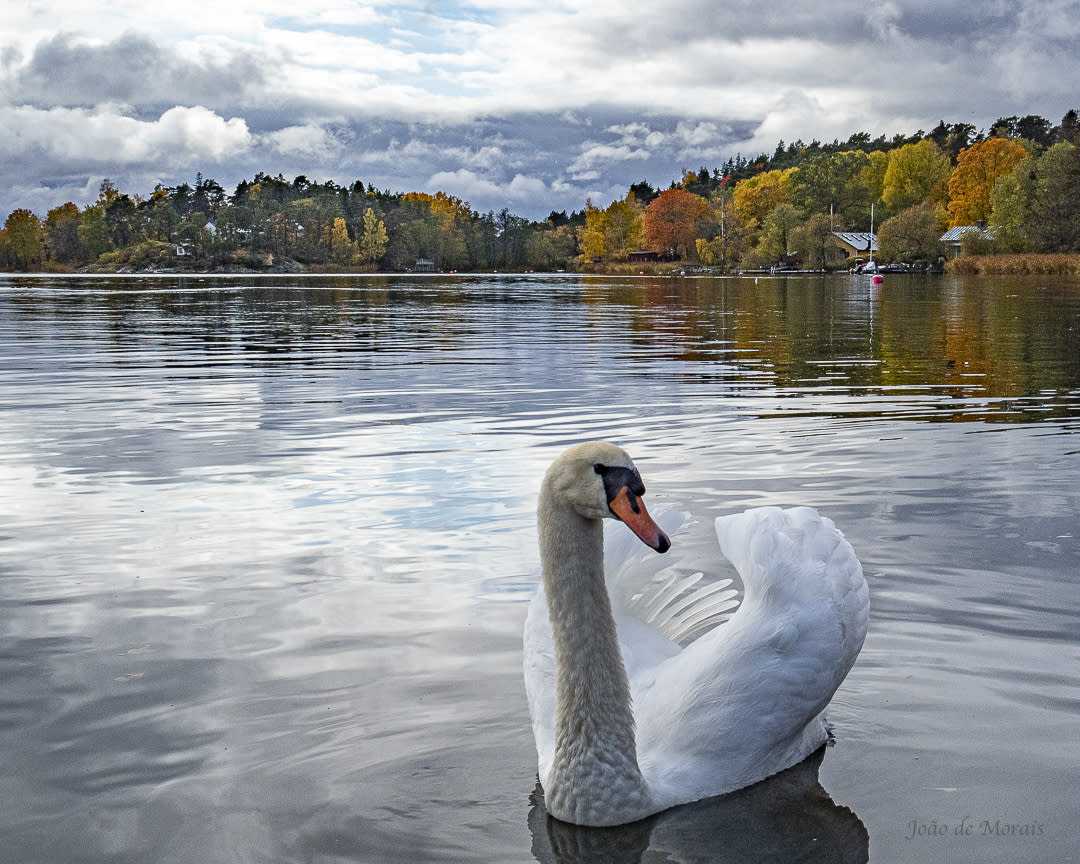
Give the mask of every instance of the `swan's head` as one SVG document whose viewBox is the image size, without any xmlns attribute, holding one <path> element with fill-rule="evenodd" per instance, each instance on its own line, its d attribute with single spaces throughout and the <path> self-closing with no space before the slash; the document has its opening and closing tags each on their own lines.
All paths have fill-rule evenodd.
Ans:
<svg viewBox="0 0 1080 864">
<path fill-rule="evenodd" d="M 544 485 L 560 500 L 587 519 L 615 518 L 623 522 L 647 545 L 663 554 L 670 548 L 670 540 L 649 515 L 642 499 L 645 489 L 641 476 L 627 453 L 615 445 L 604 442 L 588 442 L 569 448 L 549 467 Z"/>
</svg>

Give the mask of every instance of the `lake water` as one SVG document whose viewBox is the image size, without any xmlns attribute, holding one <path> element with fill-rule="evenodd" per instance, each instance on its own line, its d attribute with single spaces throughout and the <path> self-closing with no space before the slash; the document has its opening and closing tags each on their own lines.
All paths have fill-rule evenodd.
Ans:
<svg viewBox="0 0 1080 864">
<path fill-rule="evenodd" d="M 171 277 L 81 278 L 1 276 L 0 291 L 0 837 L 4 859 L 18 862 L 671 861 L 1075 862 L 1080 809 L 1080 280 L 888 277 L 880 289 L 853 277 L 630 279 L 559 277 Z M 614 439 L 631 451 L 649 486 L 651 507 L 679 502 L 696 520 L 669 554 L 721 571 L 709 532 L 710 517 L 756 505 L 813 505 L 837 522 L 859 553 L 871 588 L 872 618 L 864 650 L 829 711 L 837 741 L 815 760 L 750 790 L 610 832 L 575 829 L 546 820 L 536 794 L 535 757 L 520 672 L 522 619 L 538 574 L 533 507 L 543 470 L 566 445 L 588 438 Z"/>
</svg>

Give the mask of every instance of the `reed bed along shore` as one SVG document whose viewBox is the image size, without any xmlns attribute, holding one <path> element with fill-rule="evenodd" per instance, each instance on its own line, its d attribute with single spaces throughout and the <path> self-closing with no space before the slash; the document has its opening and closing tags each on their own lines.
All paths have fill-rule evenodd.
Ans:
<svg viewBox="0 0 1080 864">
<path fill-rule="evenodd" d="M 1027 253 L 1023 254 L 979 255 L 964 256 L 946 262 L 946 272 L 956 274 L 1017 275 L 1021 274 L 1038 275 L 1080 275 L 1080 254 L 1042 254 Z"/>
</svg>

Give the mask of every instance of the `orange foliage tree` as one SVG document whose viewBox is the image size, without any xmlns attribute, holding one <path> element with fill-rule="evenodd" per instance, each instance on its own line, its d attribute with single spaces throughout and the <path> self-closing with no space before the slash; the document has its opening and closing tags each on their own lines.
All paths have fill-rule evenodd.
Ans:
<svg viewBox="0 0 1080 864">
<path fill-rule="evenodd" d="M 659 251 L 684 256 L 690 249 L 694 249 L 697 236 L 697 223 L 712 219 L 711 209 L 703 198 L 684 189 L 667 189 L 650 203 L 645 212 L 644 230 L 647 241 Z"/>
<path fill-rule="evenodd" d="M 1025 148 L 1016 142 L 1003 138 L 995 137 L 978 142 L 962 150 L 958 156 L 957 165 L 948 181 L 949 202 L 948 207 L 952 226 L 966 225 L 989 218 L 991 211 L 991 194 L 998 177 L 1011 171 L 1019 161 L 1027 155 Z"/>
</svg>

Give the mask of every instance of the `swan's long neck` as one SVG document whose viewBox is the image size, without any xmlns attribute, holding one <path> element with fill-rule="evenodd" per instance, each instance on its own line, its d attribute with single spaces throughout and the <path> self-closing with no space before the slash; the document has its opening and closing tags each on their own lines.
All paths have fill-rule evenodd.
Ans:
<svg viewBox="0 0 1080 864">
<path fill-rule="evenodd" d="M 553 633 L 557 675 L 557 706 L 555 755 L 545 787 L 546 808 L 555 817 L 586 825 L 619 824 L 648 812 L 649 791 L 638 766 L 629 686 L 618 643 L 615 623 L 603 574 L 603 534 L 601 521 L 584 518 L 571 508 L 561 505 L 546 484 L 538 506 L 541 561 Z"/>
</svg>

